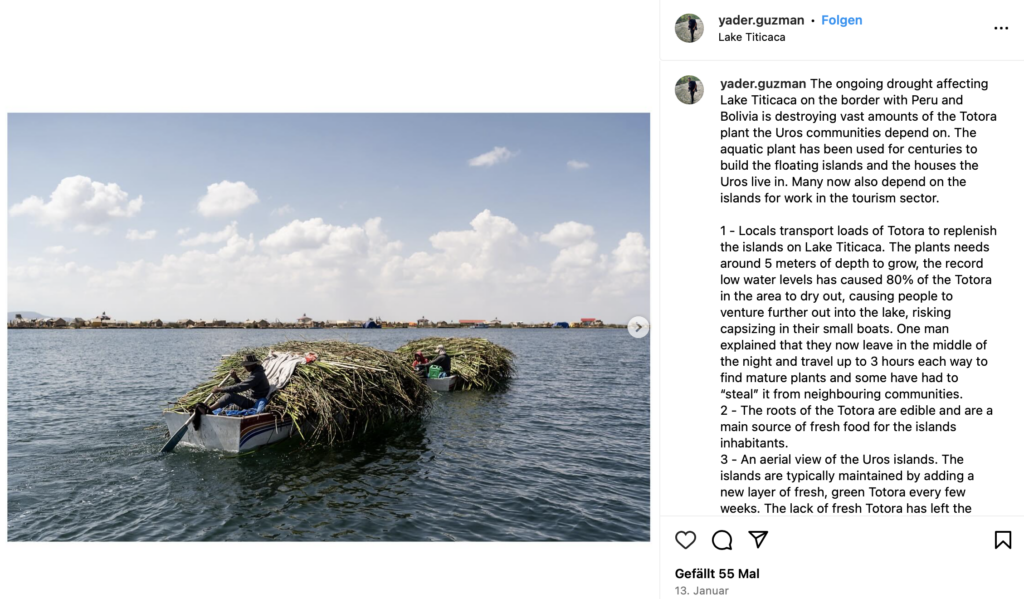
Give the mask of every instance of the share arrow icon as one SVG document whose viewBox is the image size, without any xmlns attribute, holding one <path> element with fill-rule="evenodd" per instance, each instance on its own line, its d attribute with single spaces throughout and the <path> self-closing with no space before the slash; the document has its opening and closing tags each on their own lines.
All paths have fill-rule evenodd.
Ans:
<svg viewBox="0 0 1024 599">
<path fill-rule="evenodd" d="M 762 544 L 768 533 L 768 531 L 747 531 L 753 538 L 756 544 L 756 548 L 760 548 Z"/>
</svg>

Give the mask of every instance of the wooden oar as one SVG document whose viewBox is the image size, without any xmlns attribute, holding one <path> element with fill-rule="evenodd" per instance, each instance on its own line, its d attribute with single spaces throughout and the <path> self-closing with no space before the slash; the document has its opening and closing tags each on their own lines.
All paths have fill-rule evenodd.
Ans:
<svg viewBox="0 0 1024 599">
<path fill-rule="evenodd" d="M 176 431 L 162 448 L 160 452 L 172 452 L 176 446 L 184 436 L 186 434 L 188 427 L 196 416 L 197 412 L 193 411 L 192 415 L 188 418 L 184 424 Z M 231 375 L 229 374 L 216 386 L 218 387 L 224 384 Z M 213 395 L 212 391 L 202 403 L 206 403 Z"/>
</svg>

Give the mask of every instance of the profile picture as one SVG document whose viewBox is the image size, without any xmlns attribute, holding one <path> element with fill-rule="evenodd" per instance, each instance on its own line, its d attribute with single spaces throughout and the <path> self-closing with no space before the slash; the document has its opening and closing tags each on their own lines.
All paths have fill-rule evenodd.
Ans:
<svg viewBox="0 0 1024 599">
<path fill-rule="evenodd" d="M 675 24 L 675 32 L 678 38 L 684 42 L 691 43 L 700 39 L 704 31 L 704 27 L 701 19 L 696 14 L 688 13 L 679 17 Z"/>
<path fill-rule="evenodd" d="M 702 98 L 704 89 L 703 83 L 696 76 L 683 76 L 677 82 L 675 88 L 675 95 L 683 104 L 695 104 Z"/>
</svg>

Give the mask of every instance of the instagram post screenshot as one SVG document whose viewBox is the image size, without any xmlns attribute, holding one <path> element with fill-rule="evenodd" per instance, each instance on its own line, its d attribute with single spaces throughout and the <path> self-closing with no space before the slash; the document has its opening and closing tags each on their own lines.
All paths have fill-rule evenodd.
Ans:
<svg viewBox="0 0 1024 599">
<path fill-rule="evenodd" d="M 0 61 L 7 305 L 3 418 L 7 529 L 2 551 L 12 596 L 219 597 L 235 594 L 453 598 L 683 598 L 1024 597 L 1024 416 L 1019 373 L 1024 360 L 1021 146 L 1024 130 L 1024 9 L 1012 3 L 849 3 L 657 0 L 391 3 L 193 1 L 171 4 L 60 1 L 4 5 Z"/>
</svg>

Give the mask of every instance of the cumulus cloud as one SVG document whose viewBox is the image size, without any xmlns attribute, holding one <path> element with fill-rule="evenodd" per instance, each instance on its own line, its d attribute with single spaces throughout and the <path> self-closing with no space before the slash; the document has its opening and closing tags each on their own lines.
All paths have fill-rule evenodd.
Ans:
<svg viewBox="0 0 1024 599">
<path fill-rule="evenodd" d="M 237 235 L 237 221 L 233 221 L 223 229 L 217 232 L 212 233 L 202 232 L 193 237 L 181 241 L 180 246 L 191 247 L 208 244 L 221 243 Z M 183 234 L 180 229 L 178 234 Z M 188 228 L 183 231 L 187 232 Z"/>
<path fill-rule="evenodd" d="M 569 160 L 567 163 L 567 167 L 571 170 L 579 170 L 586 169 L 590 167 L 589 163 L 583 161 L 573 160 Z"/>
<path fill-rule="evenodd" d="M 219 183 L 210 184 L 207 188 L 207 193 L 200 200 L 198 204 L 198 212 L 205 217 L 225 217 L 236 216 L 252 205 L 259 203 L 259 199 L 255 190 L 249 187 L 243 182 L 230 182 L 225 180 Z"/>
<path fill-rule="evenodd" d="M 519 231 L 516 225 L 507 218 L 495 215 L 488 209 L 477 214 L 470 223 L 471 230 L 439 232 L 429 238 L 435 248 L 469 257 L 479 251 L 488 252 L 500 247 L 525 245 L 527 240 Z"/>
<path fill-rule="evenodd" d="M 381 217 L 377 217 L 367 220 L 364 226 L 368 241 L 368 248 L 372 255 L 390 255 L 401 251 L 403 245 L 401 241 L 391 241 L 383 230 Z"/>
<path fill-rule="evenodd" d="M 45 252 L 49 255 L 9 266 L 9 304 L 38 305 L 39 298 L 69 298 L 53 309 L 73 315 L 96 303 L 124 318 L 197 318 L 215 315 L 231 318 L 295 318 L 305 310 L 319 318 L 348 318 L 379 314 L 387 318 L 414 318 L 424 314 L 435 320 L 495 316 L 536 321 L 571 317 L 576 310 L 612 322 L 623 322 L 649 305 L 649 252 L 642 234 L 629 232 L 614 247 L 600 248 L 594 227 L 573 221 L 558 224 L 539 238 L 560 250 L 556 258 L 546 264 L 542 245 L 530 242 L 513 221 L 484 209 L 465 226 L 428 235 L 428 249 L 404 254 L 401 241 L 389 239 L 381 218 L 372 218 L 361 224 L 337 225 L 318 218 L 291 221 L 259 240 L 241 235 L 235 222 L 219 230 L 180 240 L 184 247 L 157 260 L 127 260 L 94 268 L 58 259 L 66 250 Z"/>
<path fill-rule="evenodd" d="M 433 247 L 440 251 L 434 257 L 432 268 L 437 273 L 451 272 L 464 279 L 479 280 L 493 273 L 502 271 L 513 263 L 519 250 L 527 246 L 527 239 L 509 218 L 493 215 L 490 210 L 484 210 L 471 221 L 469 230 L 439 232 L 429 238 Z"/>
<path fill-rule="evenodd" d="M 389 285 L 414 297 L 424 289 L 439 289 L 482 300 L 482 294 L 489 294 L 508 285 L 521 292 L 527 285 L 543 280 L 543 275 L 533 267 L 523 262 L 529 246 L 528 240 L 511 220 L 484 210 L 470 220 L 470 229 L 438 232 L 429 238 L 433 250 L 416 252 L 404 258 L 392 256 L 381 266 L 381 276 Z"/>
<path fill-rule="evenodd" d="M 74 262 L 62 262 L 56 259 L 44 260 L 32 260 L 26 265 L 11 266 L 8 270 L 8 278 L 10 282 L 23 282 L 34 286 L 37 282 L 54 280 L 63 281 L 67 276 L 77 274 L 90 274 L 95 272 L 93 268 L 78 265 Z"/>
<path fill-rule="evenodd" d="M 643 235 L 637 232 L 629 232 L 620 242 L 609 258 L 602 256 L 602 262 L 607 274 L 602 279 L 594 290 L 596 294 L 622 295 L 638 288 L 646 288 L 649 281 L 649 275 L 650 251 L 647 247 Z"/>
<path fill-rule="evenodd" d="M 594 240 L 595 232 L 594 227 L 573 221 L 554 225 L 551 231 L 540 236 L 540 240 L 562 248 L 557 256 L 551 263 L 548 278 L 549 286 L 560 286 L 565 289 L 580 291 L 586 290 L 592 294 L 600 296 L 621 296 L 647 287 L 649 275 L 649 252 L 642 234 L 630 231 L 610 254 L 601 254 L 598 245 Z"/>
<path fill-rule="evenodd" d="M 271 216 L 285 216 L 294 212 L 294 210 L 288 203 L 271 211 Z"/>
<path fill-rule="evenodd" d="M 253 252 L 256 246 L 252 233 L 246 238 L 241 236 L 236 233 L 229 237 L 223 247 L 219 249 L 217 253 L 219 257 L 231 259 L 236 258 L 242 254 Z"/>
<path fill-rule="evenodd" d="M 294 220 L 287 225 L 275 231 L 259 242 L 260 246 L 270 251 L 287 252 L 303 249 L 309 249 L 318 247 L 326 243 L 334 230 L 340 228 L 325 223 L 322 218 L 317 217 L 304 221 Z"/>
<path fill-rule="evenodd" d="M 630 232 L 620 241 L 618 246 L 612 253 L 612 264 L 611 273 L 616 274 L 627 275 L 646 274 L 649 269 L 649 262 L 650 252 L 646 245 L 642 234 L 635 232 Z"/>
<path fill-rule="evenodd" d="M 562 223 L 556 224 L 551 231 L 540 236 L 541 241 L 560 247 L 569 247 L 583 242 L 590 239 L 594 236 L 595 232 L 593 227 L 589 225 L 585 225 L 574 221 L 569 221 Z"/>
<path fill-rule="evenodd" d="M 568 247 L 563 248 L 551 265 L 552 272 L 563 272 L 575 269 L 586 269 L 598 264 L 598 244 L 592 241 L 585 241 L 578 244 Z"/>
<path fill-rule="evenodd" d="M 48 202 L 34 195 L 10 207 L 9 215 L 13 217 L 26 216 L 32 219 L 36 224 L 61 229 L 64 224 L 72 225 L 74 230 L 99 234 L 109 232 L 108 223 L 114 219 L 131 217 L 140 212 L 143 205 L 142 196 L 129 200 L 128 194 L 115 183 L 102 184 L 82 175 L 63 179 L 51 195 Z"/>
<path fill-rule="evenodd" d="M 403 245 L 399 241 L 390 241 L 381 226 L 381 217 L 368 220 L 362 225 L 339 226 L 327 223 L 321 218 L 314 218 L 303 221 L 295 220 L 273 232 L 259 242 L 259 247 L 270 255 L 281 259 L 294 266 L 325 268 L 334 273 L 344 270 L 356 270 L 381 267 L 386 260 L 396 255 Z"/>
<path fill-rule="evenodd" d="M 540 236 L 540 241 L 562 248 L 550 267 L 549 283 L 558 282 L 566 286 L 582 289 L 593 285 L 599 274 L 600 257 L 598 244 L 592 240 L 596 232 L 592 226 L 573 221 L 556 224 L 551 231 Z"/>
<path fill-rule="evenodd" d="M 183 236 L 187 234 L 190 230 L 190 227 L 185 227 L 177 230 L 176 234 L 179 236 Z"/>
<path fill-rule="evenodd" d="M 490 167 L 510 160 L 515 154 L 504 147 L 495 147 L 490 151 L 470 159 L 467 164 L 474 167 Z"/>
<path fill-rule="evenodd" d="M 151 240 L 156 237 L 157 231 L 155 230 L 149 230 L 145 232 L 141 232 L 135 229 L 131 229 L 127 231 L 126 239 L 133 241 L 138 241 Z"/>
<path fill-rule="evenodd" d="M 55 255 L 64 255 L 76 253 L 77 249 L 67 248 L 61 245 L 56 246 L 49 246 L 44 249 L 44 253 Z"/>
</svg>

